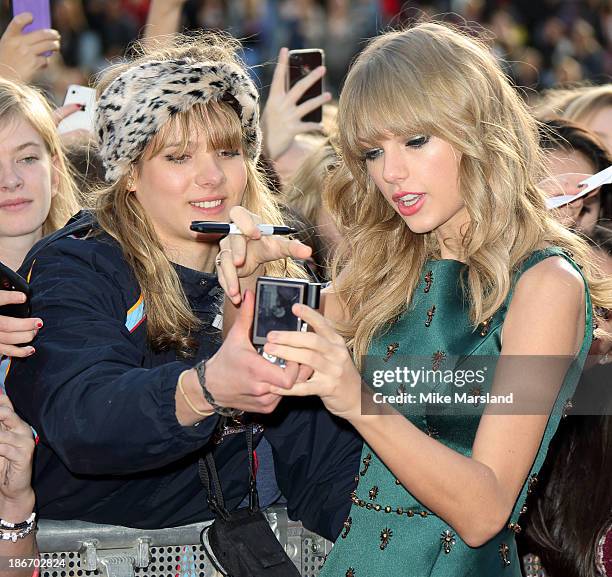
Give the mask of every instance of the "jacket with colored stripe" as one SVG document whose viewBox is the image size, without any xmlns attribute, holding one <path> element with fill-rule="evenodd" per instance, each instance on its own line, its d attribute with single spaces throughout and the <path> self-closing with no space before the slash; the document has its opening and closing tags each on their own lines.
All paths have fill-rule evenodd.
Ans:
<svg viewBox="0 0 612 577">
<path fill-rule="evenodd" d="M 104 234 L 91 234 L 91 225 L 82 219 L 33 247 L 20 271 L 30 276 L 32 315 L 43 319 L 44 325 L 32 343 L 37 353 L 25 359 L 13 359 L 6 378 L 6 389 L 21 417 L 31 424 L 41 438 L 36 451 L 33 482 L 41 518 L 75 519 L 145 528 L 175 526 L 212 518 L 197 470 L 198 459 L 205 447 L 214 447 L 216 463 L 228 508 L 236 508 L 248 491 L 247 451 L 244 433 L 212 437 L 219 420 L 215 415 L 190 428 L 179 425 L 175 415 L 175 394 L 178 375 L 204 357 L 209 358 L 220 345 L 220 332 L 212 326 L 222 301 L 222 291 L 213 275 L 175 266 L 193 310 L 203 322 L 197 354 L 189 360 L 178 358 L 174 351 L 154 352 L 146 340 L 146 303 L 142 302 L 139 287 L 116 242 Z M 289 515 L 328 538 L 336 538 L 348 513 L 362 443 L 353 430 L 330 415 L 316 399 L 285 399 L 271 416 L 261 419 L 266 437 L 272 447 L 278 484 L 287 499 Z"/>
</svg>

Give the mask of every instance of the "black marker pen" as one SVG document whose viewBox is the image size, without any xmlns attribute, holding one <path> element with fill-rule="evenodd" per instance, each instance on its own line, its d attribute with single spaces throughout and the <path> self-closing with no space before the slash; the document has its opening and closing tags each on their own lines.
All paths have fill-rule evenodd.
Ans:
<svg viewBox="0 0 612 577">
<path fill-rule="evenodd" d="M 235 223 L 226 223 L 211 221 L 192 221 L 190 229 L 196 232 L 211 234 L 243 234 Z M 269 224 L 258 224 L 257 226 L 264 236 L 297 234 L 297 230 L 291 227 L 285 226 L 280 226 Z"/>
</svg>

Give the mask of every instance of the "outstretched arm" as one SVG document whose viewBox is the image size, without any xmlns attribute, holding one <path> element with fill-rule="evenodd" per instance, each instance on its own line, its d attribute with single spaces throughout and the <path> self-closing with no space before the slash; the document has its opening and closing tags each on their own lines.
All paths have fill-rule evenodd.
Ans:
<svg viewBox="0 0 612 577">
<path fill-rule="evenodd" d="M 516 379 L 507 368 L 515 365 L 511 358 L 521 357 L 539 360 L 540 373 L 528 376 L 527 390 L 537 391 L 542 403 L 536 415 L 497 415 L 485 413 L 480 422 L 470 457 L 459 453 L 427 435 L 404 417 L 390 409 L 386 415 L 363 415 L 361 409 L 361 379 L 342 340 L 325 319 L 307 307 L 294 305 L 294 311 L 314 329 L 315 333 L 269 333 L 266 349 L 270 354 L 313 367 L 314 372 L 309 381 L 298 383 L 289 390 L 271 389 L 275 393 L 286 395 L 319 395 L 330 411 L 349 420 L 401 483 L 421 502 L 450 524 L 469 546 L 480 546 L 497 534 L 506 523 L 535 458 L 549 417 L 549 413 L 562 384 L 569 362 L 581 347 L 585 328 L 585 300 L 583 279 L 563 258 L 550 258 L 536 265 L 522 276 L 517 285 L 504 326 L 502 354 L 496 372 L 493 387 L 493 394 L 516 385 Z M 552 362 L 554 358 L 565 357 L 564 362 Z"/>
<path fill-rule="evenodd" d="M 23 29 L 34 20 L 31 13 L 21 13 L 13 18 L 0 38 L 0 76 L 16 81 L 29 83 L 38 71 L 47 67 L 48 60 L 45 54 L 58 52 L 60 48 L 60 35 L 55 29 L 42 29 L 23 34 Z"/>
<path fill-rule="evenodd" d="M 146 43 L 150 43 L 153 38 L 158 42 L 163 43 L 163 37 L 167 37 L 178 32 L 180 27 L 183 8 L 186 0 L 152 0 L 149 11 L 145 28 L 143 40 Z"/>
</svg>

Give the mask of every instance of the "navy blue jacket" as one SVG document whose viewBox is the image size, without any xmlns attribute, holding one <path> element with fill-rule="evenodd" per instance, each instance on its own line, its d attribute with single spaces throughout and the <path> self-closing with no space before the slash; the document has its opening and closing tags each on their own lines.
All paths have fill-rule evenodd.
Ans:
<svg viewBox="0 0 612 577">
<path fill-rule="evenodd" d="M 220 345 L 220 333 L 211 326 L 223 294 L 214 276 L 176 266 L 189 302 L 204 326 L 197 339 L 200 344 L 196 355 L 189 360 L 179 359 L 174 351 L 154 352 L 146 341 L 146 312 L 142 305 L 139 286 L 117 243 L 106 234 L 82 235 L 91 228 L 78 223 L 34 247 L 21 268 L 22 275 L 31 270 L 32 314 L 45 322 L 33 343 L 37 354 L 25 359 L 13 359 L 6 380 L 6 389 L 21 417 L 33 426 L 41 439 L 36 452 L 33 482 L 41 518 L 74 519 L 144 528 L 175 526 L 212 518 L 196 466 L 203 448 L 215 447 L 215 457 L 227 505 L 234 509 L 247 494 L 248 476 L 245 434 L 229 434 L 217 445 L 212 437 L 219 420 L 215 415 L 190 428 L 179 425 L 175 415 L 175 392 L 178 375 L 201 359 L 210 357 Z M 361 441 L 351 428 L 328 413 L 318 399 L 285 399 L 272 416 L 259 418 L 274 455 L 278 484 L 287 499 L 289 515 L 327 538 L 336 538 L 350 507 L 350 496 L 358 469 Z"/>
</svg>

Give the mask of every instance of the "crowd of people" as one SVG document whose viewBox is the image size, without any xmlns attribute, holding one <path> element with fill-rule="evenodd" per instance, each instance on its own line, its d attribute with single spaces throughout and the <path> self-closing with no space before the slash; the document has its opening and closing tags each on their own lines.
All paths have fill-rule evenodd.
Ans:
<svg viewBox="0 0 612 577">
<path fill-rule="evenodd" d="M 517 84 L 528 89 L 528 94 L 563 83 L 586 81 L 601 83 L 612 74 L 612 14 L 607 2 L 589 1 L 564 2 L 556 0 L 536 2 L 517 1 L 509 3 L 492 0 L 356 0 L 168 0 L 166 4 L 181 6 L 179 28 L 191 31 L 199 29 L 226 30 L 236 37 L 243 39 L 242 55 L 263 89 L 269 84 L 273 62 L 281 46 L 297 49 L 314 46 L 327 49 L 327 84 L 336 98 L 350 62 L 364 45 L 364 39 L 371 37 L 388 26 L 401 26 L 424 15 L 490 31 L 495 52 Z M 56 99 L 62 98 L 68 83 L 86 84 L 88 77 L 106 67 L 107 62 L 122 58 L 129 43 L 143 35 L 151 0 L 51 0 L 54 26 L 62 36 L 61 56 L 51 59 L 51 65 L 37 81 Z M 10 20 L 9 0 L 1 0 L 0 29 L 4 29 Z"/>
<path fill-rule="evenodd" d="M 335 543 L 320 573 L 328 577 L 510 575 L 544 569 L 549 577 L 612 575 L 612 483 L 609 375 L 612 344 L 612 183 L 581 195 L 582 181 L 612 164 L 612 85 L 607 81 L 606 27 L 594 24 L 590 9 L 569 11 L 562 4 L 541 15 L 465 1 L 453 25 L 425 17 L 429 11 L 452 8 L 441 3 L 421 7 L 421 21 L 379 35 L 370 23 L 410 14 L 408 3 L 243 2 L 235 12 L 223 3 L 158 0 L 102 2 L 54 2 L 54 29 L 21 34 L 29 15 L 9 19 L 0 42 L 0 262 L 27 279 L 32 294 L 0 289 L 0 306 L 29 302 L 29 318 L 0 315 L 3 393 L 0 407 L 0 575 L 31 577 L 33 568 L 8 565 L 11 559 L 36 559 L 35 518 L 72 519 L 150 529 L 183 525 L 284 502 L 290 516 Z M 285 362 L 272 364 L 250 341 L 259 276 L 327 281 L 319 310 L 295 303 L 291 312 L 309 326 L 309 332 L 269 331 L 263 353 Z M 389 380 L 379 389 L 370 372 L 424 362 L 434 372 L 480 366 L 486 361 L 496 366 L 469 394 L 478 399 L 468 411 L 456 404 L 442 409 L 430 401 L 404 405 L 409 386 Z M 82 109 L 79 103 L 57 108 L 34 85 L 58 64 L 46 52 L 60 53 L 65 64 L 96 75 L 95 130 L 59 134 L 57 123 Z M 280 47 L 260 116 L 258 81 L 248 64 L 271 58 L 270 47 L 313 45 L 329 45 L 327 63 L 288 88 L 288 50 Z M 527 37 L 549 58 L 533 83 L 523 80 Z M 251 27 L 246 44 L 219 32 L 178 33 L 183 27 L 226 28 L 228 17 Z M 191 231 L 193 220 L 233 222 L 241 233 L 224 236 Z M 572 57 L 585 72 L 581 79 L 557 76 L 557 64 Z M 295 227 L 295 238 L 262 234 L 260 223 Z M 571 32 L 571 48 L 557 40 L 543 48 L 560 22 Z M 302 103 L 301 97 L 324 75 L 331 89 Z M 509 394 L 519 403 L 504 413 L 490 399 Z M 547 199 L 564 194 L 577 197 L 556 210 L 547 209 Z M 585 79 L 604 83 L 560 89 L 555 81 Z M 261 14 L 271 9 L 290 36 L 284 36 Z M 447 381 L 433 387 L 437 396 L 453 395 L 457 385 Z M 305 114 L 324 106 L 322 123 L 303 122 Z M 549 90 L 533 98 L 510 81 Z M 460 17 L 485 21 L 491 31 L 465 26 Z M 200 475 L 212 462 L 215 493 Z M 258 23 L 265 22 L 277 36 L 268 42 Z M 142 41 L 124 55 L 126 43 L 142 33 Z M 361 52 L 360 35 L 373 36 Z M 122 57 L 102 70 L 102 59 Z M 335 33 L 355 36 L 342 45 Z"/>
</svg>

